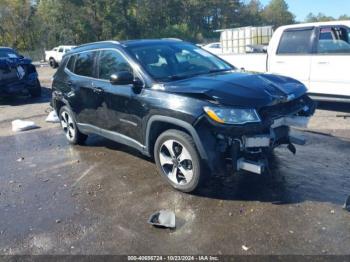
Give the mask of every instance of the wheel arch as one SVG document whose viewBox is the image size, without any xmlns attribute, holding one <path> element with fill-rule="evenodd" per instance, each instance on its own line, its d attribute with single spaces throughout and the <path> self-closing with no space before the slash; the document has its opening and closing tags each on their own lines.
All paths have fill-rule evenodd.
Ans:
<svg viewBox="0 0 350 262">
<path fill-rule="evenodd" d="M 166 116 L 154 115 L 149 120 L 147 124 L 146 133 L 145 137 L 147 153 L 151 156 L 153 155 L 154 146 L 157 139 L 160 134 L 167 130 L 171 129 L 175 129 L 180 130 L 187 133 L 192 137 L 194 141 L 201 158 L 205 160 L 208 158 L 201 141 L 196 131 L 192 125 L 184 121 L 179 119 Z"/>
</svg>

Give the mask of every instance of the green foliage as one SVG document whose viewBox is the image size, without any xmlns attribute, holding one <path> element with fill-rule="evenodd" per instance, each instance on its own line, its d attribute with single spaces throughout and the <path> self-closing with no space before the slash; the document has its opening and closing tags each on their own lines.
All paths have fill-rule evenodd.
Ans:
<svg viewBox="0 0 350 262">
<path fill-rule="evenodd" d="M 219 34 L 213 31 L 217 29 L 245 26 L 273 25 L 277 27 L 284 24 L 294 23 L 294 15 L 288 11 L 288 6 L 284 0 L 272 0 L 264 8 L 258 0 L 245 1 L 241 0 L 0 0 L 0 45 L 10 46 L 23 51 L 50 49 L 58 45 L 78 44 L 109 39 L 129 39 L 174 37 L 186 40 L 203 42 L 209 40 L 218 40 Z M 320 20 L 321 15 L 317 16 L 310 15 L 309 20 Z"/>
<path fill-rule="evenodd" d="M 291 24 L 295 23 L 295 17 L 289 10 L 288 12 L 288 7 L 287 3 L 283 0 L 271 0 L 269 4 L 264 8 L 262 15 L 264 20 L 267 24 L 272 25 L 276 27 L 287 24 Z"/>
<path fill-rule="evenodd" d="M 324 15 L 326 14 L 320 13 L 319 13 L 316 15 L 312 13 L 309 13 L 306 18 L 305 21 L 306 22 L 323 22 L 327 21 L 344 20 L 350 20 L 350 16 L 346 15 L 342 15 L 337 19 L 333 17 L 329 16 Z"/>
</svg>

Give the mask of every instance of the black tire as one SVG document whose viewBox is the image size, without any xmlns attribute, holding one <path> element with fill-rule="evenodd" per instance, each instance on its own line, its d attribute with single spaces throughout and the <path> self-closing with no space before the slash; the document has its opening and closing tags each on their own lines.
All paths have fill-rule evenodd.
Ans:
<svg viewBox="0 0 350 262">
<path fill-rule="evenodd" d="M 83 144 L 87 138 L 88 136 L 84 134 L 81 133 L 78 129 L 76 122 L 74 113 L 66 106 L 64 106 L 60 109 L 59 116 L 61 122 L 61 126 L 63 129 L 65 133 L 67 139 L 70 144 Z M 68 129 L 74 128 L 74 132 Z M 66 128 L 64 123 L 68 123 Z M 69 118 L 66 117 L 68 116 Z"/>
<path fill-rule="evenodd" d="M 30 92 L 31 97 L 35 98 L 37 97 L 41 97 L 42 91 L 40 83 L 41 82 L 37 79 L 36 81 L 35 88 L 31 89 L 29 89 L 29 94 Z"/>
<path fill-rule="evenodd" d="M 192 137 L 186 133 L 175 129 L 171 129 L 164 132 L 157 138 L 154 148 L 154 157 L 158 170 L 161 175 L 171 186 L 180 191 L 188 193 L 194 191 L 201 185 L 204 178 L 204 173 L 202 167 L 201 159 L 198 153 L 194 142 Z M 171 155 L 165 143 L 172 143 L 173 152 L 175 155 L 175 160 L 176 164 L 166 164 L 162 166 L 160 158 L 162 153 L 163 155 L 167 152 Z M 182 151 L 184 147 L 190 156 L 191 161 L 185 160 L 188 165 L 184 171 L 189 171 L 192 173 L 192 177 L 189 182 L 182 173 L 180 168 L 185 168 L 184 161 L 181 162 L 178 160 L 183 151 Z M 171 172 L 166 173 L 168 172 L 164 169 L 174 170 L 174 165 L 177 170 L 175 173 L 176 181 L 178 182 L 173 182 L 169 176 Z M 181 148 L 182 146 L 181 152 L 177 155 L 176 148 L 179 144 Z M 163 150 L 165 145 L 165 151 Z M 178 169 L 177 166 L 181 166 Z"/>
<path fill-rule="evenodd" d="M 54 58 L 50 58 L 49 61 L 50 68 L 51 66 L 53 69 L 57 68 L 58 65 Z"/>
</svg>

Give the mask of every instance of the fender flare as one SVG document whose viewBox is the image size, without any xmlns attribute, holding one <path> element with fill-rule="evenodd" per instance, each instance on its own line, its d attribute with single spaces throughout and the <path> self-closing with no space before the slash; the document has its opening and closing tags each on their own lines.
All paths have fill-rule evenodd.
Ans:
<svg viewBox="0 0 350 262">
<path fill-rule="evenodd" d="M 150 131 L 153 123 L 158 122 L 163 122 L 173 124 L 182 128 L 189 132 L 189 133 L 192 137 L 193 138 L 198 151 L 202 159 L 207 160 L 208 158 L 207 154 L 197 133 L 197 132 L 193 126 L 187 122 L 184 121 L 176 118 L 165 116 L 158 115 L 154 115 L 149 118 L 149 119 L 147 123 L 146 134 L 145 139 L 146 137 L 146 149 L 149 150 L 149 143 Z"/>
</svg>

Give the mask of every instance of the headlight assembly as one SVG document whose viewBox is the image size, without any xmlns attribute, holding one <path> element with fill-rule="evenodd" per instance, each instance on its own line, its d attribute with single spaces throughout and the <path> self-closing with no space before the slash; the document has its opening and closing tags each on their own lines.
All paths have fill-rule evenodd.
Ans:
<svg viewBox="0 0 350 262">
<path fill-rule="evenodd" d="M 259 122 L 261 121 L 255 109 L 246 109 L 228 108 L 224 108 L 207 106 L 203 108 L 205 109 L 204 110 L 209 117 L 216 122 L 224 124 L 241 124 Z"/>
</svg>

